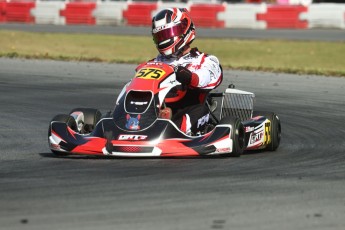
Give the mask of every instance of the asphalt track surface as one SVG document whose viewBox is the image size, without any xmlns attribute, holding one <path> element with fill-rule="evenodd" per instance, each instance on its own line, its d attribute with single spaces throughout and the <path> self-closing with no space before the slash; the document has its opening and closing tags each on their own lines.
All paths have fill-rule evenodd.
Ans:
<svg viewBox="0 0 345 230">
<path fill-rule="evenodd" d="M 197 37 L 210 38 L 220 38 L 243 39 L 268 39 L 299 40 L 322 41 L 332 41 L 334 42 L 345 41 L 345 30 L 335 29 L 309 29 L 305 30 L 287 29 L 262 30 L 248 29 L 217 29 L 197 28 Z M 103 26 L 63 25 L 42 25 L 36 24 L 32 25 L 28 24 L 0 24 L 0 29 L 5 30 L 15 30 L 33 32 L 66 33 L 103 34 L 143 36 L 151 36 L 151 32 L 149 27 L 136 27 L 114 26 Z"/>
<path fill-rule="evenodd" d="M 314 76 L 303 76 L 257 72 L 225 71 L 225 79 L 219 91 L 232 82 L 237 88 L 254 92 L 256 96 L 256 110 L 274 111 L 280 116 L 282 124 L 282 139 L 280 148 L 275 152 L 246 153 L 239 158 L 161 158 L 136 159 L 80 157 L 56 158 L 50 152 L 47 142 L 47 129 L 51 118 L 58 113 L 68 113 L 73 107 L 95 107 L 103 112 L 113 109 L 114 101 L 122 86 L 133 74 L 133 65 L 24 60 L 0 59 L 0 230 L 21 229 L 49 230 L 65 229 L 120 229 L 167 230 L 240 229 L 282 230 L 287 229 L 344 229 L 345 223 L 345 138 L 344 116 L 345 112 L 345 78 Z"/>
</svg>

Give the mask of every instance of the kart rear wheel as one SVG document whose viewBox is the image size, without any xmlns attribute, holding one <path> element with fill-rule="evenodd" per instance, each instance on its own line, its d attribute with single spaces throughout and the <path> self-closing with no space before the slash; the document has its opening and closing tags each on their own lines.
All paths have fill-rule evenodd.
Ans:
<svg viewBox="0 0 345 230">
<path fill-rule="evenodd" d="M 71 114 L 74 112 L 82 112 L 84 116 L 84 118 L 82 127 L 80 131 L 80 133 L 84 134 L 91 133 L 100 119 L 102 115 L 100 111 L 96 109 L 90 108 L 75 108 L 69 113 Z"/>
<path fill-rule="evenodd" d="M 51 120 L 48 131 L 48 144 L 49 142 L 49 138 L 51 135 L 51 123 L 55 121 L 59 122 L 63 122 L 67 124 L 67 126 L 71 128 L 71 129 L 76 131 L 77 129 L 77 125 L 75 120 L 72 116 L 64 114 L 61 114 L 57 115 Z M 54 155 L 57 156 L 65 156 L 69 155 L 69 153 L 52 150 L 51 150 Z"/>
<path fill-rule="evenodd" d="M 265 150 L 272 151 L 277 151 L 275 150 L 279 147 L 281 138 L 281 127 L 280 120 L 278 116 L 278 115 L 273 112 L 261 111 L 254 111 L 253 113 L 253 117 L 258 116 L 263 116 L 267 118 L 271 123 L 270 132 L 271 142 L 266 146 Z"/>
<path fill-rule="evenodd" d="M 228 124 L 232 126 L 231 135 L 231 137 L 233 141 L 233 148 L 231 153 L 226 154 L 226 156 L 235 157 L 239 157 L 243 152 L 245 148 L 245 134 L 244 127 L 240 119 L 239 118 L 228 116 L 230 117 L 225 117 L 218 123 L 221 124 Z"/>
</svg>

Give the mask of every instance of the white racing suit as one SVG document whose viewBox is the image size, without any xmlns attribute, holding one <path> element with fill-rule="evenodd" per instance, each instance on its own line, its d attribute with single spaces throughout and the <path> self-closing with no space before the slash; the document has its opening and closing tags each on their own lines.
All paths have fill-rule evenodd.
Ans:
<svg viewBox="0 0 345 230">
<path fill-rule="evenodd" d="M 151 61 L 163 62 L 173 66 L 181 66 L 185 67 L 192 72 L 192 77 L 190 86 L 188 87 L 186 95 L 179 101 L 174 103 L 167 103 L 167 106 L 171 108 L 173 112 L 172 120 L 185 134 L 195 134 L 208 122 L 209 116 L 209 111 L 205 103 L 208 93 L 220 85 L 223 77 L 222 69 L 217 58 L 217 57 L 200 52 L 197 48 L 193 48 L 189 53 L 179 58 L 168 58 L 162 55 L 159 55 Z"/>
</svg>

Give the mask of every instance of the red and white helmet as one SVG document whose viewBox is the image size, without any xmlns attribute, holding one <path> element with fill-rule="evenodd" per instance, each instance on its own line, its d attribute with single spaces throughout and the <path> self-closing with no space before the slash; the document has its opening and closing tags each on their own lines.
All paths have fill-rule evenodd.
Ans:
<svg viewBox="0 0 345 230">
<path fill-rule="evenodd" d="M 159 52 L 163 55 L 168 56 L 177 56 L 182 52 L 184 47 L 192 42 L 195 38 L 195 28 L 191 18 L 187 9 L 185 8 L 169 8 L 163 10 L 159 12 L 153 17 L 152 22 L 152 33 L 153 39 Z"/>
</svg>

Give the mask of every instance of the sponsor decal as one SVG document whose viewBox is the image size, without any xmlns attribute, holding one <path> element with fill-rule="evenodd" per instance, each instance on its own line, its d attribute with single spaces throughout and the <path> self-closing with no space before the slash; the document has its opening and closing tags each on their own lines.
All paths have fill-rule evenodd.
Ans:
<svg viewBox="0 0 345 230">
<path fill-rule="evenodd" d="M 216 153 L 226 153 L 231 152 L 231 148 L 227 147 L 229 148 L 218 148 L 216 151 Z"/>
<path fill-rule="evenodd" d="M 263 138 L 264 134 L 264 133 L 265 132 L 261 131 L 257 133 L 252 133 L 250 139 L 250 144 L 253 144 L 259 141 Z"/>
<path fill-rule="evenodd" d="M 215 63 L 212 64 L 215 65 L 219 66 L 218 62 L 219 64 L 219 60 L 214 56 L 210 55 L 209 57 L 208 55 L 209 60 Z"/>
<path fill-rule="evenodd" d="M 209 114 L 208 114 L 204 116 L 199 119 L 198 122 L 197 128 L 198 128 L 203 125 L 209 121 Z"/>
<path fill-rule="evenodd" d="M 131 117 L 128 113 L 126 117 L 127 118 L 127 122 L 125 126 L 127 129 L 134 130 L 140 130 L 139 121 L 141 117 L 140 114 L 135 117 Z"/>
<path fill-rule="evenodd" d="M 270 132 L 271 134 L 271 123 L 269 122 L 268 121 L 265 125 L 265 129 L 264 144 L 266 145 L 270 143 L 271 141 L 271 137 Z"/>
<path fill-rule="evenodd" d="M 245 132 L 250 132 L 254 131 L 255 128 L 253 127 L 248 126 L 246 127 L 245 128 Z"/>
<path fill-rule="evenodd" d="M 147 65 L 151 65 L 162 66 L 163 64 L 159 62 L 152 62 L 150 61 L 145 64 Z"/>
<path fill-rule="evenodd" d="M 130 140 L 128 141 L 133 140 L 133 141 L 146 140 L 147 138 L 147 136 L 145 135 L 135 135 L 121 134 L 120 136 L 119 134 L 118 140 Z"/>
<path fill-rule="evenodd" d="M 195 59 L 195 56 L 193 56 L 189 53 L 188 55 L 182 57 L 181 59 L 186 60 L 190 60 Z M 186 65 L 189 63 L 187 62 L 181 64 L 184 65 L 182 64 Z"/>
<path fill-rule="evenodd" d="M 52 143 L 50 145 L 52 149 L 60 149 L 60 145 Z"/>
<path fill-rule="evenodd" d="M 169 28 L 170 28 L 175 24 L 170 23 L 168 24 L 157 27 L 152 30 L 152 33 L 156 33 L 162 30 Z"/>
<path fill-rule="evenodd" d="M 263 116 L 255 116 L 257 117 L 252 117 L 251 120 L 256 121 L 260 120 Z"/>
</svg>

